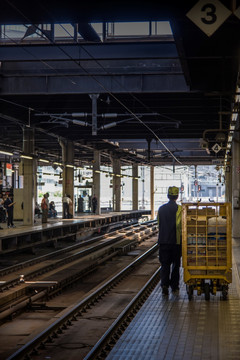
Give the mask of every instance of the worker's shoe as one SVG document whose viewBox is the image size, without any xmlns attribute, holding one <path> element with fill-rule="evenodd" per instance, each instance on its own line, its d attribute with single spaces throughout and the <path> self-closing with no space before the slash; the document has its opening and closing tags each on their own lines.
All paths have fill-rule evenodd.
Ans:
<svg viewBox="0 0 240 360">
<path fill-rule="evenodd" d="M 168 295 L 169 291 L 168 293 L 168 287 L 166 286 L 162 286 L 162 294 L 164 295 Z"/>
</svg>

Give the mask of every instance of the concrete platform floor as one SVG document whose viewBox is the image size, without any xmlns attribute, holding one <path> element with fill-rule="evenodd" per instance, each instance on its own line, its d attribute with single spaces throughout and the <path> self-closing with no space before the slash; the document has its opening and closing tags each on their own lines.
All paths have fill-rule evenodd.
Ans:
<svg viewBox="0 0 240 360">
<path fill-rule="evenodd" d="M 211 360 L 235 360 L 240 359 L 240 280 L 239 276 L 240 252 L 240 238 L 233 241 L 233 281 L 229 287 L 228 301 L 222 301 L 218 292 L 216 296 L 210 295 L 210 301 L 205 300 L 204 294 L 199 296 L 194 293 L 193 299 L 189 301 L 186 291 L 186 287 L 181 277 L 181 286 L 178 296 L 170 292 L 168 296 L 162 295 L 159 283 L 109 354 L 106 360 Z"/>
</svg>

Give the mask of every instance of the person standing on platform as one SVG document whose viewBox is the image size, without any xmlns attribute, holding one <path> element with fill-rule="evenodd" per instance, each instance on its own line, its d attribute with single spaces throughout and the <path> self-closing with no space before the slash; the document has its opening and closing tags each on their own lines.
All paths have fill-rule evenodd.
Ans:
<svg viewBox="0 0 240 360">
<path fill-rule="evenodd" d="M 179 272 L 181 257 L 181 243 L 182 239 L 181 228 L 181 215 L 182 207 L 176 203 L 179 193 L 179 189 L 174 186 L 168 188 L 168 194 L 169 202 L 159 207 L 157 216 L 159 229 L 158 239 L 159 249 L 159 260 L 161 264 L 161 282 L 162 292 L 164 295 L 168 295 L 169 286 L 171 287 L 173 292 L 177 292 L 179 289 Z"/>
<path fill-rule="evenodd" d="M 78 208 L 77 212 L 79 213 L 83 213 L 83 198 L 80 194 L 79 196 L 78 201 Z"/>
<path fill-rule="evenodd" d="M 6 211 L 4 207 L 4 200 L 1 193 L 0 196 L 0 222 L 5 222 L 6 220 Z M 1 227 L 0 225 L 0 229 L 4 229 Z"/>
<path fill-rule="evenodd" d="M 15 228 L 15 225 L 13 223 L 13 212 L 14 204 L 17 202 L 13 202 L 11 196 L 8 194 L 6 194 L 6 198 L 4 202 L 4 206 L 7 212 L 8 220 L 7 219 L 7 224 L 8 228 L 12 227 Z"/>
<path fill-rule="evenodd" d="M 62 201 L 63 201 L 63 219 L 65 219 L 69 218 L 69 203 L 67 195 L 65 194 Z"/>
<path fill-rule="evenodd" d="M 70 196 L 71 195 L 67 195 L 68 207 L 68 216 L 69 220 L 71 218 L 73 218 L 73 202 Z"/>
<path fill-rule="evenodd" d="M 92 199 L 92 210 L 94 214 L 96 213 L 97 205 L 98 203 L 96 195 L 94 194 L 93 198 Z"/>
<path fill-rule="evenodd" d="M 49 202 L 48 197 L 49 199 L 49 194 L 47 193 L 45 194 L 44 195 L 41 203 L 42 215 L 42 223 L 47 223 L 49 207 Z"/>
</svg>

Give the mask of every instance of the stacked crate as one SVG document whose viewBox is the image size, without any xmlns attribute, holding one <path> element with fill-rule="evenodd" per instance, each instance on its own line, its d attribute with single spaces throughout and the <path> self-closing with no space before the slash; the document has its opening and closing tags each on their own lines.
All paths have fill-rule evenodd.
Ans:
<svg viewBox="0 0 240 360">
<path fill-rule="evenodd" d="M 184 280 L 186 284 L 193 284 L 200 279 L 217 279 L 219 284 L 224 283 L 231 283 L 232 279 L 232 249 L 231 245 L 232 241 L 231 236 L 231 203 L 183 203 L 182 222 L 182 248 L 183 252 L 182 256 L 184 272 Z"/>
</svg>

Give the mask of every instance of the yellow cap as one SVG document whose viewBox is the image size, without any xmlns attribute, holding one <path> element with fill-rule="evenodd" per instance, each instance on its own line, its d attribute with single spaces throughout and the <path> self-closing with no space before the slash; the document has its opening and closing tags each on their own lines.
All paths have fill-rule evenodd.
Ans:
<svg viewBox="0 0 240 360">
<path fill-rule="evenodd" d="M 174 186 L 170 187 L 168 189 L 168 195 L 177 196 L 179 195 L 179 188 Z"/>
</svg>

